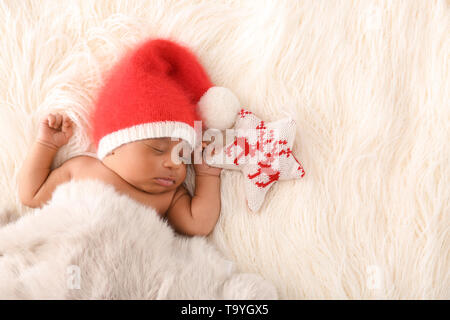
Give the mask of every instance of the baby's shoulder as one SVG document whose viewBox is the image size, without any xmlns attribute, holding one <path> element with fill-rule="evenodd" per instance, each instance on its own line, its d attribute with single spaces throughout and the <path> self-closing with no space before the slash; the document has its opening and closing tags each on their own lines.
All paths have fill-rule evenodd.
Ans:
<svg viewBox="0 0 450 320">
<path fill-rule="evenodd" d="M 190 197 L 190 195 L 188 191 L 183 184 L 179 186 L 178 186 L 174 194 L 171 203 L 170 207 L 171 206 L 181 197 L 186 195 Z"/>
<path fill-rule="evenodd" d="M 68 167 L 73 178 L 79 178 L 89 176 L 97 175 L 103 173 L 101 169 L 101 161 L 95 158 L 88 156 L 83 155 L 79 155 L 71 158 L 67 160 L 64 164 Z"/>
<path fill-rule="evenodd" d="M 77 166 L 82 166 L 96 164 L 94 163 L 99 162 L 99 160 L 95 158 L 88 156 L 82 155 L 78 155 L 66 160 L 65 164 L 66 164 L 72 167 Z"/>
</svg>

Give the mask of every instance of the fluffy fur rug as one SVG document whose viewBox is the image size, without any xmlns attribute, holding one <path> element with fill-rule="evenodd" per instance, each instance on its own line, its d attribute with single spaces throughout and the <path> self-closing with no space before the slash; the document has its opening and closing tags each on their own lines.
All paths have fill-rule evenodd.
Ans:
<svg viewBox="0 0 450 320">
<path fill-rule="evenodd" d="M 226 171 L 222 174 L 222 212 L 216 229 L 208 239 L 243 272 L 257 273 L 275 284 L 281 299 L 308 299 L 312 298 L 411 299 L 450 298 L 449 218 L 449 120 L 449 3 L 443 0 L 391 1 L 130 1 L 35 1 L 0 1 L 0 163 L 0 224 L 6 224 L 31 212 L 20 204 L 17 193 L 17 173 L 36 134 L 39 117 L 50 111 L 63 110 L 70 115 L 78 127 L 71 142 L 58 153 L 54 166 L 77 153 L 93 150 L 88 138 L 90 127 L 87 121 L 94 97 L 106 71 L 124 51 L 141 39 L 153 36 L 172 38 L 188 45 L 196 52 L 215 83 L 232 89 L 245 107 L 267 121 L 274 121 L 289 113 L 297 123 L 297 133 L 293 151 L 307 172 L 303 180 L 279 182 L 270 190 L 260 211 L 253 214 L 246 209 L 242 177 L 238 172 Z M 33 221 L 38 224 L 44 217 L 35 216 Z"/>
<path fill-rule="evenodd" d="M 189 238 L 176 235 L 171 227 L 157 215 L 156 211 L 116 192 L 113 187 L 96 180 L 71 181 L 59 186 L 55 191 L 49 204 L 0 229 L 0 299 L 277 299 L 277 294 L 274 286 L 257 275 L 238 273 L 233 262 L 223 258 L 217 250 L 202 237 Z"/>
</svg>

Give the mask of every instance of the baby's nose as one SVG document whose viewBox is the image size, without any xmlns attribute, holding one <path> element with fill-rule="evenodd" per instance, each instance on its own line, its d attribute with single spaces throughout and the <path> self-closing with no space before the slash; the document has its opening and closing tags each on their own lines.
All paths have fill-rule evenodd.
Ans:
<svg viewBox="0 0 450 320">
<path fill-rule="evenodd" d="M 166 167 L 171 167 L 175 168 L 181 166 L 182 164 L 182 159 L 178 157 L 177 159 L 173 159 L 173 157 L 177 157 L 177 155 L 170 153 L 164 158 L 163 162 L 163 166 Z"/>
</svg>

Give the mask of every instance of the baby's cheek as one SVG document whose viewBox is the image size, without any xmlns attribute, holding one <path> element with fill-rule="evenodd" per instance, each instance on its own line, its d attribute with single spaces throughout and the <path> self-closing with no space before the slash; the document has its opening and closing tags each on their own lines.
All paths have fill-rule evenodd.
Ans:
<svg viewBox="0 0 450 320">
<path fill-rule="evenodd" d="M 180 183 L 179 181 L 180 185 L 185 180 L 187 173 L 187 165 L 185 164 L 184 163 L 180 169 Z"/>
</svg>

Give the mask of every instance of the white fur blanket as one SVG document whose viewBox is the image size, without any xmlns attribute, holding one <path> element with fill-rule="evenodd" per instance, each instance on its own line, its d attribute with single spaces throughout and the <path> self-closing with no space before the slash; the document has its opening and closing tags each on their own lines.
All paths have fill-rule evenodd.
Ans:
<svg viewBox="0 0 450 320">
<path fill-rule="evenodd" d="M 232 89 L 246 108 L 267 121 L 279 120 L 287 111 L 298 124 L 293 152 L 306 171 L 305 177 L 297 181 L 282 181 L 271 188 L 261 209 L 253 214 L 246 209 L 243 179 L 239 172 L 225 171 L 222 175 L 222 210 L 217 226 L 208 239 L 242 271 L 260 274 L 275 284 L 281 299 L 417 299 L 450 298 L 450 243 L 449 239 L 450 203 L 450 130 L 450 79 L 449 2 L 445 0 L 394 1 L 390 0 L 249 0 L 179 1 L 117 0 L 0 1 L 0 225 L 30 213 L 18 200 L 16 176 L 37 131 L 39 117 L 50 111 L 66 111 L 77 125 L 74 137 L 57 155 L 54 167 L 79 152 L 94 151 L 88 137 L 90 128 L 88 116 L 105 73 L 124 51 L 139 41 L 150 36 L 169 37 L 194 49 L 215 84 Z"/>
<path fill-rule="evenodd" d="M 233 262 L 226 259 L 210 244 L 203 238 L 178 236 L 170 227 L 152 208 L 145 207 L 127 196 L 119 194 L 113 187 L 96 180 L 72 181 L 58 186 L 51 201 L 43 207 L 7 226 L 0 229 L 0 299 L 277 299 L 277 293 L 274 286 L 257 275 L 237 272 Z"/>
</svg>

